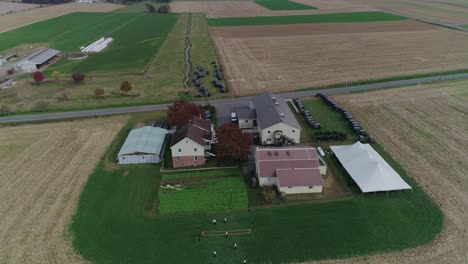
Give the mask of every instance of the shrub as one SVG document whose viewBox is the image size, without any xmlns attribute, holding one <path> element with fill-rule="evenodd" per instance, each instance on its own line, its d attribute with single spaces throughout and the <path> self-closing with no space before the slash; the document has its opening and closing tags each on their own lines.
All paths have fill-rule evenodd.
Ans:
<svg viewBox="0 0 468 264">
<path fill-rule="evenodd" d="M 56 81 L 61 80 L 62 76 L 62 74 L 60 72 L 56 71 L 55 70 L 52 74 L 52 78 Z"/>
<path fill-rule="evenodd" d="M 170 8 L 169 5 L 163 5 L 159 7 L 157 11 L 159 13 L 168 13 L 170 12 Z"/>
<path fill-rule="evenodd" d="M 84 74 L 83 74 L 79 72 L 76 72 L 72 74 L 72 78 L 75 83 L 79 83 L 83 81 L 85 78 Z"/>
<path fill-rule="evenodd" d="M 38 84 L 44 80 L 44 76 L 42 72 L 38 71 L 36 71 L 33 75 L 33 77 L 34 81 Z"/>
<path fill-rule="evenodd" d="M 102 96 L 105 92 L 104 89 L 100 88 L 96 88 L 94 91 L 94 95 L 97 97 L 98 97 Z"/>
<path fill-rule="evenodd" d="M 57 95 L 57 100 L 60 101 L 68 101 L 69 99 L 69 93 L 65 92 L 63 92 L 63 93 L 58 96 Z"/>
<path fill-rule="evenodd" d="M 132 87 L 130 83 L 126 80 L 122 82 L 120 87 L 120 91 L 124 93 L 125 93 L 126 96 L 130 90 L 131 92 L 132 88 Z"/>
</svg>

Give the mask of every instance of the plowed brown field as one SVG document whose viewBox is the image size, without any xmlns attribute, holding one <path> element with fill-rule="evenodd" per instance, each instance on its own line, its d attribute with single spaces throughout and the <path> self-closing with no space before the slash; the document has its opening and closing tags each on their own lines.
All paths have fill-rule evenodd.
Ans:
<svg viewBox="0 0 468 264">
<path fill-rule="evenodd" d="M 361 4 L 340 0 L 308 0 L 308 4 L 318 8 L 313 10 L 281 11 L 272 11 L 261 6 L 252 1 L 176 1 L 171 3 L 171 12 L 176 13 L 206 13 L 208 17 L 214 18 L 221 17 L 243 17 L 266 16 L 274 16 L 297 15 L 314 14 L 339 13 L 363 11 L 372 11 L 376 9 Z"/>
<path fill-rule="evenodd" d="M 413 18 L 428 20 L 441 23 L 454 24 L 468 24 L 468 1 L 450 0 L 352 0 L 351 3 L 366 5 L 385 11 L 395 13 Z M 299 0 L 302 1 L 309 1 L 307 0 Z"/>
<path fill-rule="evenodd" d="M 0 263 L 79 263 L 83 260 L 73 252 L 70 241 L 67 237 L 67 227 L 76 207 L 77 201 L 83 186 L 91 172 L 107 147 L 124 124 L 127 117 L 104 118 L 42 124 L 25 125 L 10 127 L 0 127 Z"/>
<path fill-rule="evenodd" d="M 370 27 L 369 33 L 344 33 L 328 34 L 332 32 L 343 32 L 346 27 L 354 27 L 355 31 L 363 32 L 361 28 L 338 23 L 325 26 L 328 32 L 324 34 L 312 26 L 308 35 L 294 36 L 295 25 L 274 29 L 276 26 L 269 27 L 268 31 L 273 32 L 271 37 L 266 37 L 262 27 L 248 27 L 248 34 L 239 29 L 240 34 L 254 35 L 258 32 L 262 37 L 231 37 L 236 28 L 213 30 L 214 41 L 231 91 L 239 95 L 254 94 L 267 90 L 282 91 L 356 81 L 373 80 L 391 77 L 463 69 L 468 68 L 468 34 L 446 29 L 432 29 L 420 30 L 427 25 L 412 29 L 417 22 L 409 22 L 406 31 L 399 20 L 395 25 L 396 32 L 391 32 L 389 25 L 384 32 L 371 32 L 379 29 L 370 23 L 358 23 L 363 28 Z M 298 30 L 303 32 L 305 27 L 300 25 Z M 280 37 L 281 30 L 285 33 Z"/>
<path fill-rule="evenodd" d="M 16 13 L 0 16 L 0 32 L 8 31 L 13 29 L 44 20 L 74 12 L 109 12 L 122 7 L 122 5 L 103 3 L 69 3 L 67 4 L 53 5 L 48 7 L 38 8 Z"/>
<path fill-rule="evenodd" d="M 367 263 L 392 264 L 409 263 L 413 264 L 440 263 L 463 264 L 468 263 L 468 102 L 468 81 L 464 80 L 436 84 L 363 93 L 339 95 L 334 97 L 339 103 L 351 111 L 359 120 L 376 138 L 381 145 L 408 170 L 409 174 L 419 182 L 439 205 L 444 213 L 445 217 L 445 225 L 440 237 L 430 244 L 401 252 L 344 260 L 328 261 L 324 263 Z"/>
</svg>

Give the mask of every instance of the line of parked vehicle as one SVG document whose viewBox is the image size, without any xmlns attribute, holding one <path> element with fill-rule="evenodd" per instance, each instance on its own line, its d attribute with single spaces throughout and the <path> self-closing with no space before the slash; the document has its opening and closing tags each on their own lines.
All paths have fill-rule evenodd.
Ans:
<svg viewBox="0 0 468 264">
<path fill-rule="evenodd" d="M 203 97 L 208 97 L 211 95 L 210 94 L 206 87 L 201 83 L 200 79 L 204 78 L 205 76 L 210 74 L 210 71 L 208 70 L 205 71 L 203 67 L 199 64 L 195 69 L 194 74 L 194 78 L 192 81 L 197 88 L 198 88 L 198 92 L 194 96 L 198 98 Z M 227 92 L 227 88 L 225 84 L 221 82 L 224 78 L 223 74 L 221 70 L 216 63 L 214 61 L 210 64 L 212 64 L 215 70 L 215 78 L 212 82 L 213 86 L 217 88 L 221 93 L 225 93 Z"/>
<path fill-rule="evenodd" d="M 349 111 L 342 107 L 335 101 L 326 95 L 322 93 L 317 93 L 317 96 L 321 98 L 330 106 L 335 110 L 341 112 L 350 125 L 352 130 L 358 134 L 359 138 L 360 141 L 363 142 L 374 143 L 374 138 L 369 135 L 367 131 L 363 129 L 359 122 L 356 121 Z"/>
<path fill-rule="evenodd" d="M 315 129 L 319 129 L 321 128 L 320 123 L 313 119 L 313 117 L 311 113 L 307 110 L 306 110 L 304 105 L 300 99 L 298 98 L 294 98 L 293 101 L 294 105 L 295 105 L 306 120 L 307 124 L 311 127 Z"/>
</svg>

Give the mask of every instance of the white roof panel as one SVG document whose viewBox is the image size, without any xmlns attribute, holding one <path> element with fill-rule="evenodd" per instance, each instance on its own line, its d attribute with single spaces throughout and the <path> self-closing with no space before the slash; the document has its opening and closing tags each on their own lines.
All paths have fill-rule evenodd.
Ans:
<svg viewBox="0 0 468 264">
<path fill-rule="evenodd" d="M 159 154 L 163 145 L 167 131 L 168 130 L 156 127 L 145 126 L 145 127 L 133 129 L 129 134 L 120 151 L 118 155 L 126 155 L 136 153 L 155 154 Z"/>
<path fill-rule="evenodd" d="M 331 148 L 340 162 L 359 187 L 363 193 L 369 192 L 390 191 L 397 190 L 412 189 L 391 166 L 368 144 L 364 144 L 357 142 L 353 145 L 331 146 Z"/>
</svg>

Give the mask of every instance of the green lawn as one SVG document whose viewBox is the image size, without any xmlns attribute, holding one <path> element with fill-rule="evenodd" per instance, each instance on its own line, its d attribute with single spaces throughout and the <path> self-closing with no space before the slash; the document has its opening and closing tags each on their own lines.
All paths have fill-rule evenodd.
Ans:
<svg viewBox="0 0 468 264">
<path fill-rule="evenodd" d="M 405 20 L 406 18 L 399 16 L 382 12 L 354 12 L 352 13 L 340 13 L 326 14 L 306 15 L 284 16 L 247 17 L 231 18 L 209 18 L 208 22 L 210 26 L 238 26 L 261 25 L 291 24 L 320 23 L 354 22 L 371 22 L 384 21 Z"/>
<path fill-rule="evenodd" d="M 159 203 L 158 211 L 160 214 L 171 213 L 205 212 L 247 209 L 248 205 L 246 189 L 243 179 L 242 174 L 238 173 L 237 176 L 213 179 L 201 179 L 192 182 L 180 183 L 182 190 L 164 189 L 159 190 Z"/>
<path fill-rule="evenodd" d="M 278 11 L 279 10 L 305 10 L 318 9 L 315 7 L 287 0 L 255 0 L 255 4 L 256 3 L 270 10 Z"/>
<path fill-rule="evenodd" d="M 191 178 L 214 177 L 223 177 L 239 175 L 241 174 L 239 170 L 237 169 L 224 169 L 222 170 L 208 170 L 200 171 L 180 172 L 163 173 L 162 178 L 164 180 L 178 179 Z"/>
<path fill-rule="evenodd" d="M 112 44 L 104 52 L 90 54 L 87 59 L 78 61 L 62 60 L 49 69 L 68 73 L 73 71 L 106 73 L 111 72 L 140 72 L 155 55 L 178 19 L 178 15 L 170 14 L 161 15 L 151 14 L 109 13 L 74 13 L 40 22 L 11 31 L 0 34 L 0 50 L 6 50 L 25 43 L 46 43 L 52 48 L 65 52 L 78 51 L 81 46 L 85 46 L 104 36 L 114 38 Z"/>
<path fill-rule="evenodd" d="M 408 174 L 378 146 L 374 146 L 414 189 L 410 191 L 370 194 L 354 193 L 350 199 L 320 202 L 314 202 L 270 208 L 254 208 L 250 211 L 225 212 L 158 216 L 154 214 L 155 203 L 161 178 L 158 165 L 132 165 L 128 166 L 110 165 L 131 126 L 130 124 L 118 136 L 88 180 L 80 197 L 77 210 L 70 227 L 75 248 L 85 259 L 95 263 L 168 263 L 221 263 L 240 263 L 245 258 L 251 263 L 280 263 L 324 259 L 341 258 L 395 251 L 431 242 L 441 230 L 443 223 L 442 213 Z M 236 229 L 251 229 L 252 234 L 228 237 L 203 237 L 199 240 L 198 235 L 201 231 L 222 230 L 234 230 Z M 218 219 L 219 224 L 215 226 L 211 224 L 211 219 Z M 221 223 L 224 216 L 229 218 L 228 224 Z M 218 257 L 213 260 L 212 251 L 217 250 Z M 233 243 L 238 243 L 238 250 L 233 249 Z"/>
</svg>

